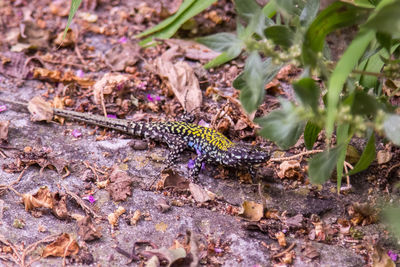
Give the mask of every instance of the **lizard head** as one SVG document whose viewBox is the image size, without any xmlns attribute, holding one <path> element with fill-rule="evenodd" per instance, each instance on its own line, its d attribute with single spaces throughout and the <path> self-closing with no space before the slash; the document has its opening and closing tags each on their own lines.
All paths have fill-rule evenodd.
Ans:
<svg viewBox="0 0 400 267">
<path fill-rule="evenodd" d="M 238 144 L 231 147 L 226 151 L 225 156 L 223 160 L 223 164 L 230 166 L 241 166 L 260 163 L 266 162 L 270 158 L 270 153 L 254 147 Z"/>
</svg>

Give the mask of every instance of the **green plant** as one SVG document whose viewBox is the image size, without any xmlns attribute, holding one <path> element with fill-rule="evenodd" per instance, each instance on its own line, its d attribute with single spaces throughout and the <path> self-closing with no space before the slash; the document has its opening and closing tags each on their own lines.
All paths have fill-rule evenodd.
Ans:
<svg viewBox="0 0 400 267">
<path fill-rule="evenodd" d="M 217 58 L 206 64 L 206 68 L 217 66 L 236 57 L 244 51 L 248 54 L 244 70 L 233 82 L 233 86 L 240 91 L 240 101 L 247 112 L 254 112 L 262 102 L 264 97 L 264 87 L 276 74 L 280 68 L 288 64 L 293 64 L 304 69 L 300 79 L 292 83 L 298 101 L 292 102 L 281 100 L 281 108 L 271 112 L 266 117 L 255 119 L 262 127 L 260 135 L 273 141 L 282 148 L 286 149 L 294 145 L 303 133 L 307 149 L 311 149 L 320 131 L 325 128 L 327 148 L 324 152 L 314 156 L 309 163 L 309 175 L 312 182 L 323 183 L 328 179 L 336 165 L 338 191 L 341 186 L 344 162 L 348 145 L 354 135 L 368 138 L 367 144 L 358 162 L 349 174 L 354 174 L 366 169 L 375 158 L 375 132 L 382 133 L 394 143 L 400 145 L 400 116 L 394 114 L 388 98 L 382 92 L 382 76 L 389 80 L 398 78 L 399 61 L 392 59 L 399 53 L 400 1 L 356 1 L 352 4 L 341 2 L 336 2 L 319 12 L 319 0 L 305 1 L 295 0 L 273 1 L 261 8 L 255 1 L 243 0 L 235 0 L 236 10 L 244 25 L 238 22 L 236 34 L 228 33 L 220 33 L 206 37 L 198 38 L 197 41 L 223 53 Z M 329 59 L 325 42 L 326 36 L 334 30 L 361 23 L 357 34 L 335 66 Z M 312 74 L 319 76 L 327 87 L 322 89 L 311 79 Z M 336 145 L 333 146 L 331 136 L 336 130 Z M 275 23 L 267 16 L 276 14 Z M 322 98 L 323 105 L 318 104 Z"/>
</svg>

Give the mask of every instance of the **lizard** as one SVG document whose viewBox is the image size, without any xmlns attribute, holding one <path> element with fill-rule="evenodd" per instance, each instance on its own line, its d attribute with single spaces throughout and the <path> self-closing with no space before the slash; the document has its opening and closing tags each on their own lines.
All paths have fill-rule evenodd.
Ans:
<svg viewBox="0 0 400 267">
<path fill-rule="evenodd" d="M 59 116 L 94 125 L 116 130 L 129 135 L 156 140 L 166 143 L 170 150 L 168 155 L 166 168 L 171 167 L 185 149 L 189 149 L 197 152 L 197 156 L 192 170 L 190 176 L 193 180 L 197 179 L 203 163 L 215 163 L 230 167 L 247 167 L 253 178 L 256 173 L 252 165 L 266 162 L 270 157 L 270 153 L 247 145 L 233 142 L 221 133 L 213 129 L 188 122 L 182 121 L 150 122 L 136 122 L 124 119 L 111 118 L 98 115 L 55 108 L 52 108 L 53 114 Z M 21 105 L 27 107 L 27 103 L 0 98 L 0 101 L 13 104 Z"/>
</svg>

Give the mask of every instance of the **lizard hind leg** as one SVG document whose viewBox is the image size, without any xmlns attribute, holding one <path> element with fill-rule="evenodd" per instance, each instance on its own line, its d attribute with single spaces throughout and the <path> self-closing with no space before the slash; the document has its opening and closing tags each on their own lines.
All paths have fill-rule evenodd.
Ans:
<svg viewBox="0 0 400 267">
<path fill-rule="evenodd" d="M 193 181 L 197 180 L 197 178 L 201 170 L 203 162 L 205 162 L 206 158 L 206 155 L 199 155 L 195 160 L 194 166 L 190 174 L 190 179 Z"/>
<path fill-rule="evenodd" d="M 171 135 L 171 139 L 167 140 L 167 142 L 170 151 L 167 159 L 167 163 L 166 168 L 170 168 L 175 163 L 179 156 L 180 156 L 187 146 L 185 142 L 183 141 L 178 140 L 174 139 Z"/>
</svg>

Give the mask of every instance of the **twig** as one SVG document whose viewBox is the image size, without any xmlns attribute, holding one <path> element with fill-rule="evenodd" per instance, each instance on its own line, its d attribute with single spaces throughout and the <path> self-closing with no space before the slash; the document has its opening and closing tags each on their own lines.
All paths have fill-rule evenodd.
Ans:
<svg viewBox="0 0 400 267">
<path fill-rule="evenodd" d="M 323 152 L 323 150 L 313 150 L 309 151 L 303 152 L 297 154 L 297 155 L 287 157 L 273 158 L 268 161 L 269 162 L 275 162 L 286 161 L 299 158 L 300 157 L 307 155 L 319 153 Z"/>
<path fill-rule="evenodd" d="M 27 165 L 21 172 L 17 179 L 17 180 L 14 181 L 7 186 L 12 186 L 19 183 L 22 178 L 23 175 L 27 169 L 30 165 Z"/>
<path fill-rule="evenodd" d="M 22 266 L 29 266 L 35 261 L 41 258 L 35 258 L 35 259 L 31 261 L 26 265 L 25 264 L 25 260 L 26 256 L 34 250 L 35 250 L 38 245 L 42 243 L 52 242 L 60 235 L 58 234 L 52 234 L 54 235 L 50 235 L 32 244 L 25 248 L 22 255 Z"/>
<path fill-rule="evenodd" d="M 100 215 L 99 215 L 88 206 L 79 196 L 71 191 L 63 185 L 61 183 L 61 185 L 68 195 L 70 196 L 76 201 L 78 205 L 80 205 L 82 209 L 86 212 L 91 214 L 96 218 L 104 218 Z"/>
<path fill-rule="evenodd" d="M 64 167 L 64 168 L 66 172 L 61 178 L 64 179 L 70 175 L 70 172 L 67 166 Z"/>
<path fill-rule="evenodd" d="M 74 240 L 74 239 L 70 237 L 70 240 L 64 251 L 63 260 L 63 267 L 67 266 L 66 265 L 66 258 L 69 247 L 72 243 Z"/>
<path fill-rule="evenodd" d="M 83 162 L 85 166 L 91 170 L 94 174 L 96 179 L 96 183 L 97 181 L 98 183 L 99 179 L 98 175 L 94 167 L 90 166 L 88 162 L 86 161 Z"/>
<path fill-rule="evenodd" d="M 3 158 L 6 159 L 7 157 L 7 156 L 0 148 L 0 153 Z"/>
<path fill-rule="evenodd" d="M 296 244 L 294 241 L 288 248 L 281 252 L 272 256 L 272 258 L 278 258 L 282 256 L 294 248 Z"/>
</svg>

